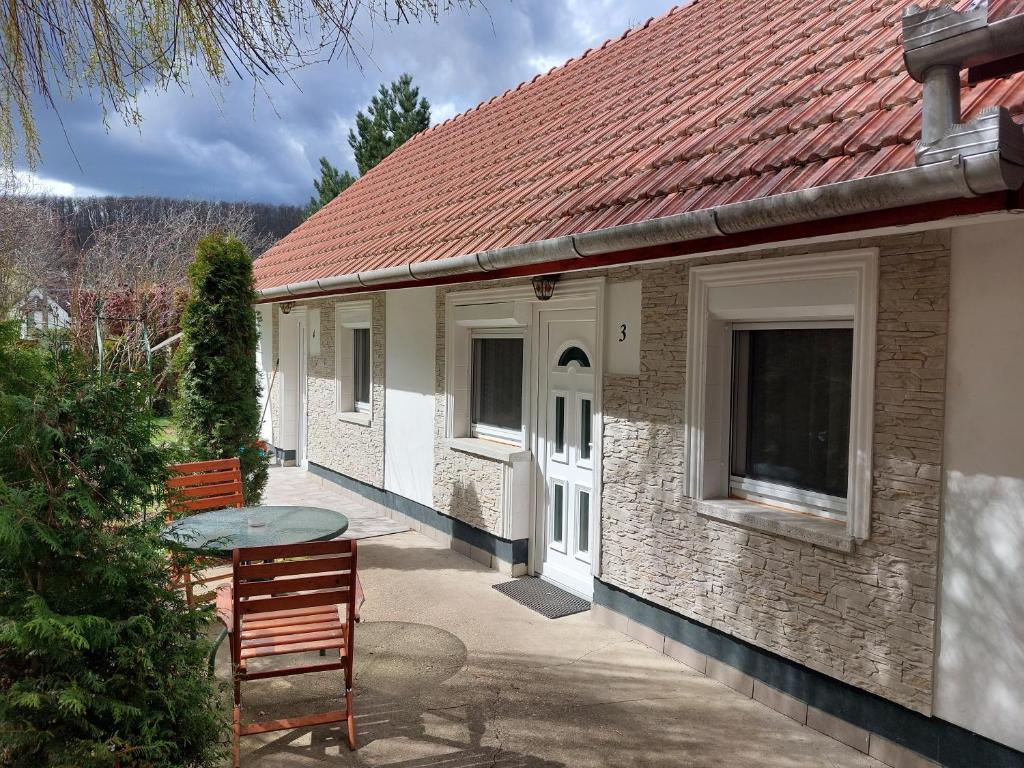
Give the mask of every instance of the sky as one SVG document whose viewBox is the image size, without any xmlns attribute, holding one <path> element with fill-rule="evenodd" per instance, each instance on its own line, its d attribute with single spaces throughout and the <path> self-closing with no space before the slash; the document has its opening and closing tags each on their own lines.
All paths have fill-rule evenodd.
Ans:
<svg viewBox="0 0 1024 768">
<path fill-rule="evenodd" d="M 21 170 L 22 181 L 33 191 L 67 195 L 154 195 L 201 199 L 306 204 L 321 155 L 342 169 L 357 171 L 346 139 L 357 111 L 364 109 L 379 86 L 408 71 L 430 102 L 435 123 L 462 112 L 652 17 L 664 13 L 679 0 L 485 0 L 486 6 L 453 11 L 439 20 L 393 28 L 362 25 L 357 32 L 364 49 L 357 63 L 341 58 L 299 70 L 291 82 L 267 84 L 267 95 L 241 80 L 213 89 L 201 80 L 188 89 L 145 93 L 139 101 L 143 119 L 140 126 L 124 125 L 115 113 L 104 123 L 100 108 L 86 94 L 58 104 L 58 113 L 38 105 L 36 115 L 41 136 L 42 161 L 33 171 Z"/>
</svg>

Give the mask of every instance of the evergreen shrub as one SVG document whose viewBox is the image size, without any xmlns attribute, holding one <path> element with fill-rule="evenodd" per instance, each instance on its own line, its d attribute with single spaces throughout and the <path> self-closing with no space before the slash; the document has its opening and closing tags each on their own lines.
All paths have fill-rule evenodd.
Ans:
<svg viewBox="0 0 1024 768">
<path fill-rule="evenodd" d="M 0 766 L 70 768 L 217 765 L 227 719 L 218 690 L 206 671 L 209 616 L 187 607 L 181 595 L 169 588 L 168 560 L 157 536 L 163 519 L 158 507 L 167 465 L 166 449 L 153 440 L 155 424 L 148 408 L 149 383 L 144 374 L 110 371 L 100 375 L 76 352 L 56 344 L 21 345 L 14 325 L 0 323 Z"/>
<path fill-rule="evenodd" d="M 243 242 L 221 233 L 214 233 L 199 242 L 195 260 L 189 269 L 191 292 L 181 320 L 182 336 L 175 360 L 179 383 L 179 394 L 175 409 L 179 438 L 192 461 L 240 456 L 246 505 L 259 504 L 268 476 L 268 457 L 255 447 L 259 438 L 261 385 L 257 373 L 258 325 L 254 306 L 256 297 L 251 259 Z"/>
</svg>

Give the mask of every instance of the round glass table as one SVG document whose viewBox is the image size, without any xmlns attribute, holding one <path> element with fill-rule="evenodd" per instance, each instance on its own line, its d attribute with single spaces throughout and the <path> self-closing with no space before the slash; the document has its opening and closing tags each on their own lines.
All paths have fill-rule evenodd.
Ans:
<svg viewBox="0 0 1024 768">
<path fill-rule="evenodd" d="M 268 546 L 330 540 L 338 537 L 348 529 L 349 521 L 344 514 L 328 509 L 304 506 L 255 506 L 239 508 L 231 508 L 196 514 L 182 518 L 166 526 L 160 536 L 169 547 L 217 557 L 230 558 L 233 549 L 241 547 Z"/>
<path fill-rule="evenodd" d="M 344 514 L 328 509 L 303 506 L 255 506 L 239 508 L 230 508 L 195 514 L 166 525 L 160 537 L 168 547 L 204 555 L 230 559 L 233 549 L 241 547 L 268 546 L 330 540 L 338 537 L 348 529 L 349 521 Z M 209 674 L 213 674 L 216 653 L 228 633 L 223 630 L 211 649 L 208 660 Z"/>
</svg>

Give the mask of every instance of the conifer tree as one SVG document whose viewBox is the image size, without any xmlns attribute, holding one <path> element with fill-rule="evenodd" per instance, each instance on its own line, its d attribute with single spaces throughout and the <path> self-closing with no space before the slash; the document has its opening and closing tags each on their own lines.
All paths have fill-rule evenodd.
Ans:
<svg viewBox="0 0 1024 768">
<path fill-rule="evenodd" d="M 257 374 L 256 361 L 258 334 L 252 261 L 245 247 L 238 239 L 215 232 L 198 243 L 195 262 L 188 268 L 192 291 L 180 321 L 183 335 L 176 359 L 179 382 L 179 396 L 175 410 L 180 438 L 191 460 L 241 457 L 245 503 L 258 505 L 268 478 L 267 458 L 255 446 L 259 438 L 261 385 Z"/>
<path fill-rule="evenodd" d="M 313 182 L 317 194 L 311 197 L 304 212 L 307 219 L 353 184 L 357 180 L 347 171 L 341 172 L 329 162 L 326 157 L 321 157 L 319 161 L 320 167 L 320 179 Z"/>
<path fill-rule="evenodd" d="M 398 80 L 392 82 L 389 86 L 381 85 L 377 94 L 372 99 L 365 115 L 361 110 L 356 116 L 356 129 L 349 132 L 349 143 L 353 150 L 360 175 L 364 175 L 410 138 L 430 126 L 430 105 L 426 98 L 419 97 L 419 88 L 412 85 L 412 75 L 402 74 Z"/>
<path fill-rule="evenodd" d="M 149 376 L 108 370 L 100 374 L 90 362 L 63 343 L 21 345 L 16 324 L 0 323 L 0 592 L 0 765 L 16 768 L 59 766 L 90 768 L 213 767 L 220 764 L 219 741 L 227 727 L 222 703 L 206 670 L 208 616 L 188 607 L 180 594 L 170 589 L 168 560 L 158 538 L 163 483 L 171 456 L 155 439 L 156 423 L 148 406 Z"/>
</svg>

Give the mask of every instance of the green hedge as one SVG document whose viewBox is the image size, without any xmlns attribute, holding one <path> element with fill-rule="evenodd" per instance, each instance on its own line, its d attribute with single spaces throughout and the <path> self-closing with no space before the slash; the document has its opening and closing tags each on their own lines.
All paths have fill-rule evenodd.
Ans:
<svg viewBox="0 0 1024 768">
<path fill-rule="evenodd" d="M 193 460 L 241 456 L 246 504 L 259 504 L 267 480 L 268 459 L 262 452 L 252 449 L 259 437 L 261 388 L 256 365 L 258 334 L 252 261 L 244 245 L 233 237 L 215 233 L 199 242 L 195 261 L 188 270 L 192 289 L 181 322 L 183 336 L 175 360 L 179 377 L 179 395 L 175 409 L 179 438 Z"/>
</svg>

